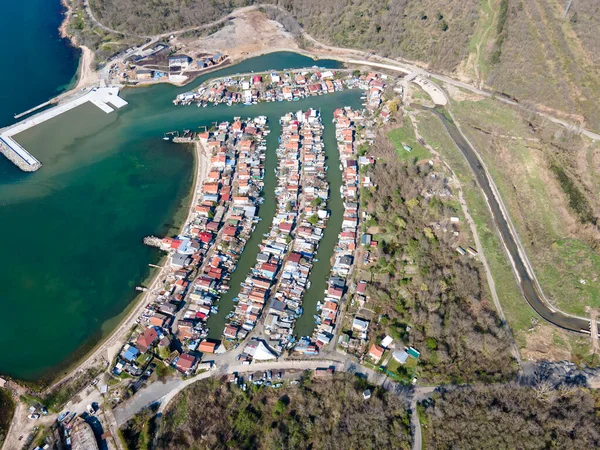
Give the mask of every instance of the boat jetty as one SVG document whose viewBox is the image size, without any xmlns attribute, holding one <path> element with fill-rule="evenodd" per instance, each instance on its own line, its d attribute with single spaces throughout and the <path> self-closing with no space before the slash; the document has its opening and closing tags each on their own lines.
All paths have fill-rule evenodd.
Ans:
<svg viewBox="0 0 600 450">
<path fill-rule="evenodd" d="M 252 105 L 260 102 L 295 101 L 312 96 L 326 94 L 344 90 L 358 88 L 368 91 L 368 95 L 365 95 L 365 107 L 372 110 L 380 106 L 387 75 L 370 73 L 361 75 L 353 71 L 345 69 L 333 70 L 309 69 L 269 72 L 259 74 L 241 75 L 214 79 L 200 85 L 197 90 L 179 94 L 173 101 L 175 105 L 187 105 L 194 104 L 205 107 L 209 105 L 225 104 L 229 105 L 236 104 Z"/>
<path fill-rule="evenodd" d="M 88 88 L 79 92 L 74 96 L 54 107 L 34 115 L 27 119 L 16 124 L 0 130 L 0 152 L 23 171 L 30 172 L 38 170 L 41 166 L 41 162 L 17 142 L 15 138 L 18 134 L 23 132 L 32 127 L 58 116 L 87 102 L 90 102 L 108 114 L 114 111 L 113 106 L 116 110 L 128 104 L 126 101 L 119 97 L 119 87 L 114 86 L 110 87 L 100 87 Z M 32 111 L 38 108 L 33 108 Z"/>
</svg>

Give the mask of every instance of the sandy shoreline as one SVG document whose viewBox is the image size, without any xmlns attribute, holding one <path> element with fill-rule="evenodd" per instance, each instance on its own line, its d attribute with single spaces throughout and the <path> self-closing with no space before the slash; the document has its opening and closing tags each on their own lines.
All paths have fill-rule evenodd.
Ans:
<svg viewBox="0 0 600 450">
<path fill-rule="evenodd" d="M 151 300 L 156 291 L 161 287 L 165 277 L 173 269 L 169 267 L 168 258 L 163 258 L 164 262 L 163 267 L 152 276 L 147 290 L 138 299 L 133 300 L 134 306 L 120 322 L 118 326 L 113 330 L 77 363 L 65 370 L 66 374 L 55 381 L 45 391 L 46 393 L 75 375 L 102 361 L 112 361 L 120 349 L 126 342 L 123 338 L 136 323 L 137 319 L 145 307 Z M 187 217 L 179 227 L 179 232 L 183 231 L 194 215 L 194 209 L 199 198 L 199 188 L 207 177 L 210 167 L 210 162 L 208 154 L 203 144 L 197 141 L 194 145 L 194 156 L 195 174 L 191 189 L 191 198 Z"/>
<path fill-rule="evenodd" d="M 52 99 L 57 101 L 74 93 L 74 92 L 95 84 L 100 81 L 99 74 L 95 69 L 94 65 L 94 52 L 89 48 L 78 43 L 76 38 L 68 33 L 68 27 L 72 11 L 71 7 L 67 0 L 61 0 L 62 6 L 66 9 L 63 20 L 59 28 L 59 34 L 61 38 L 70 40 L 72 46 L 80 49 L 82 53 L 80 59 L 77 71 L 78 76 L 78 80 L 75 87 L 64 92 Z"/>
<path fill-rule="evenodd" d="M 198 140 L 194 145 L 195 178 L 193 184 L 193 189 L 191 202 L 188 215 L 185 220 L 184 225 L 189 224 L 194 214 L 194 209 L 200 197 L 199 187 L 203 184 L 207 177 L 210 169 L 210 156 L 205 146 Z"/>
</svg>

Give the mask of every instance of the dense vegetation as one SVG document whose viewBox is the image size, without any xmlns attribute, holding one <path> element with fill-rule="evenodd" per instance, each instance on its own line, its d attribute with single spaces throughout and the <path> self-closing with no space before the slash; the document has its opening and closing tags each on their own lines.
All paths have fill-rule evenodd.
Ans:
<svg viewBox="0 0 600 450">
<path fill-rule="evenodd" d="M 460 215 L 458 204 L 448 185 L 445 172 L 433 168 L 426 162 L 418 164 L 398 156 L 409 154 L 401 148 L 397 150 L 382 131 L 369 153 L 379 158 L 374 169 L 369 174 L 377 185 L 377 189 L 361 190 L 361 207 L 371 216 L 366 224 L 379 246 L 373 259 L 377 261 L 367 269 L 372 279 L 368 293 L 376 300 L 375 311 L 382 316 L 374 331 L 380 336 L 388 333 L 421 351 L 420 367 L 421 376 L 432 382 L 464 382 L 476 380 L 498 380 L 511 376 L 514 370 L 511 360 L 505 326 L 499 319 L 489 297 L 479 262 L 466 256 L 462 258 L 455 250 L 457 240 L 451 230 L 444 232 L 450 217 Z M 469 228 L 464 224 L 459 232 L 468 237 Z"/>
<path fill-rule="evenodd" d="M 13 417 L 15 408 L 15 404 L 12 398 L 10 391 L 0 388 L 0 449 L 4 442 L 7 433 L 10 427 L 11 422 Z"/>
<path fill-rule="evenodd" d="M 424 437 L 427 448 L 444 449 L 456 448 L 465 449 L 516 448 L 521 449 L 590 449 L 600 447 L 600 399 L 595 391 L 565 386 L 556 389 L 543 385 L 533 388 L 516 385 L 510 385 L 452 389 L 433 396 L 434 400 L 421 410 Z"/>
<path fill-rule="evenodd" d="M 228 14 L 235 9 L 258 2 L 251 0 L 189 0 L 185 1 L 175 0 L 151 0 L 147 1 L 115 0 L 93 0 L 93 8 L 98 20 L 116 30 L 134 35 L 152 35 L 201 25 L 215 21 Z"/>
<path fill-rule="evenodd" d="M 585 196 L 571 178 L 567 174 L 562 167 L 552 163 L 551 169 L 556 176 L 562 188 L 567 195 L 569 200 L 569 205 L 578 216 L 583 223 L 595 223 L 595 218 L 590 205 Z"/>
<path fill-rule="evenodd" d="M 452 70 L 466 57 L 469 37 L 477 19 L 479 2 L 475 0 L 427 0 L 416 2 L 405 0 L 395 0 L 384 2 L 373 0 L 332 0 L 325 2 L 317 0 L 213 0 L 209 2 L 198 0 L 182 2 L 175 0 L 132 1 L 128 0 L 95 0 L 93 6 L 99 20 L 114 29 L 131 34 L 146 35 L 157 34 L 212 22 L 235 9 L 246 5 L 272 3 L 287 11 L 313 36 L 329 44 L 344 47 L 353 47 L 376 52 L 385 56 L 399 56 L 414 60 L 426 61 L 435 67 Z M 276 18 L 290 28 L 293 21 L 281 15 Z"/>
<path fill-rule="evenodd" d="M 469 38 L 473 30 L 473 25 L 477 21 L 479 0 L 426 0 L 420 1 L 396 0 L 383 2 L 375 0 L 336 0 L 324 2 L 317 0 L 284 0 L 277 3 L 292 13 L 309 34 L 329 44 L 341 47 L 349 47 L 372 51 L 384 56 L 399 57 L 423 61 L 437 68 L 452 70 L 466 57 Z"/>
<path fill-rule="evenodd" d="M 543 105 L 573 114 L 583 115 L 592 128 L 598 129 L 600 125 L 600 108 L 595 100 L 600 92 L 600 56 L 598 52 L 600 31 L 600 5 L 594 0 L 574 1 L 567 18 L 563 19 L 564 9 L 567 2 L 559 2 L 552 0 L 524 1 L 510 1 L 502 0 L 498 23 L 497 50 L 491 57 L 493 63 L 486 82 L 494 88 L 520 100 Z"/>
<path fill-rule="evenodd" d="M 131 37 L 149 35 L 196 26 L 211 22 L 242 6 L 271 3 L 290 14 L 269 10 L 269 14 L 294 32 L 299 24 L 311 35 L 327 44 L 376 52 L 381 55 L 421 61 L 436 69 L 455 71 L 481 51 L 485 55 L 480 68 L 486 84 L 512 97 L 579 115 L 594 128 L 600 128 L 600 108 L 595 100 L 600 92 L 600 7 L 595 0 L 574 1 L 565 20 L 563 2 L 552 0 L 524 1 L 503 0 L 484 2 L 473 0 L 390 0 L 382 2 L 375 0 L 238 0 L 134 0 L 93 0 L 92 6 L 98 19 L 106 25 Z M 111 38 L 99 29 L 87 34 L 88 39 L 107 41 Z M 477 35 L 484 42 L 470 42 L 478 25 L 490 30 Z"/>
<path fill-rule="evenodd" d="M 71 9 L 71 14 L 66 31 L 69 35 L 73 37 L 77 45 L 84 45 L 94 51 L 96 59 L 96 63 L 100 64 L 113 55 L 126 48 L 132 45 L 139 45 L 142 41 L 138 38 L 131 38 L 119 33 L 113 33 L 92 24 L 84 11 L 84 0 L 69 0 L 69 5 Z"/>
<path fill-rule="evenodd" d="M 195 383 L 178 394 L 159 422 L 154 449 L 180 449 L 185 448 L 208 449 L 262 449 L 266 450 L 283 449 L 410 449 L 409 422 L 406 405 L 401 398 L 377 388 L 369 400 L 363 399 L 363 392 L 366 386 L 362 380 L 339 374 L 332 379 L 322 380 L 311 380 L 308 376 L 297 386 L 287 385 L 280 389 L 251 387 L 246 393 L 233 384 L 226 384 L 222 380 L 208 379 Z M 129 448 L 143 449 L 153 437 L 153 425 L 151 412 L 145 412 L 128 421 L 121 433 L 127 439 Z"/>
</svg>

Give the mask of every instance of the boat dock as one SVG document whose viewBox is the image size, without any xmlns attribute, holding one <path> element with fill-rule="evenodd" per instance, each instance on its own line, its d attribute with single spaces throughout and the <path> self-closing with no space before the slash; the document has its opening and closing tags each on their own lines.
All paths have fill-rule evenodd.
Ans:
<svg viewBox="0 0 600 450">
<path fill-rule="evenodd" d="M 18 114 L 15 114 L 14 117 L 16 119 L 20 119 L 20 118 L 28 115 L 38 110 L 54 104 L 57 104 L 58 102 L 57 98 L 55 98 L 50 100 Z"/>
<path fill-rule="evenodd" d="M 32 127 L 58 116 L 87 102 L 90 102 L 108 114 L 127 105 L 127 102 L 118 96 L 119 92 L 119 87 L 96 87 L 74 99 L 47 110 L 39 113 L 21 122 L 1 130 L 0 135 L 0 153 L 4 154 L 7 158 L 23 171 L 30 172 L 38 170 L 42 164 L 12 137 Z M 34 107 L 32 110 L 39 109 Z"/>
</svg>

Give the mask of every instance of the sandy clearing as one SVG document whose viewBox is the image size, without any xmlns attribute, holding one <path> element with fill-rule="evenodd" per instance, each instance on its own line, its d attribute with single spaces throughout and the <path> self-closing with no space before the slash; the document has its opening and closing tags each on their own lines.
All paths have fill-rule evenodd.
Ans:
<svg viewBox="0 0 600 450">
<path fill-rule="evenodd" d="M 80 48 L 82 50 L 82 54 L 80 59 L 78 71 L 79 73 L 79 77 L 78 82 L 74 89 L 75 90 L 79 90 L 85 87 L 93 85 L 99 83 L 99 75 L 96 71 L 94 67 L 94 54 L 92 50 L 85 46 L 81 45 Z"/>
<path fill-rule="evenodd" d="M 182 52 L 192 55 L 200 53 L 221 52 L 228 55 L 236 62 L 255 54 L 276 48 L 284 48 L 290 51 L 298 48 L 298 44 L 292 35 L 286 32 L 280 24 L 269 19 L 258 11 L 249 11 L 238 15 L 227 25 L 212 35 L 200 38 L 184 38 L 178 37 L 172 40 L 171 44 L 181 48 Z"/>
</svg>

